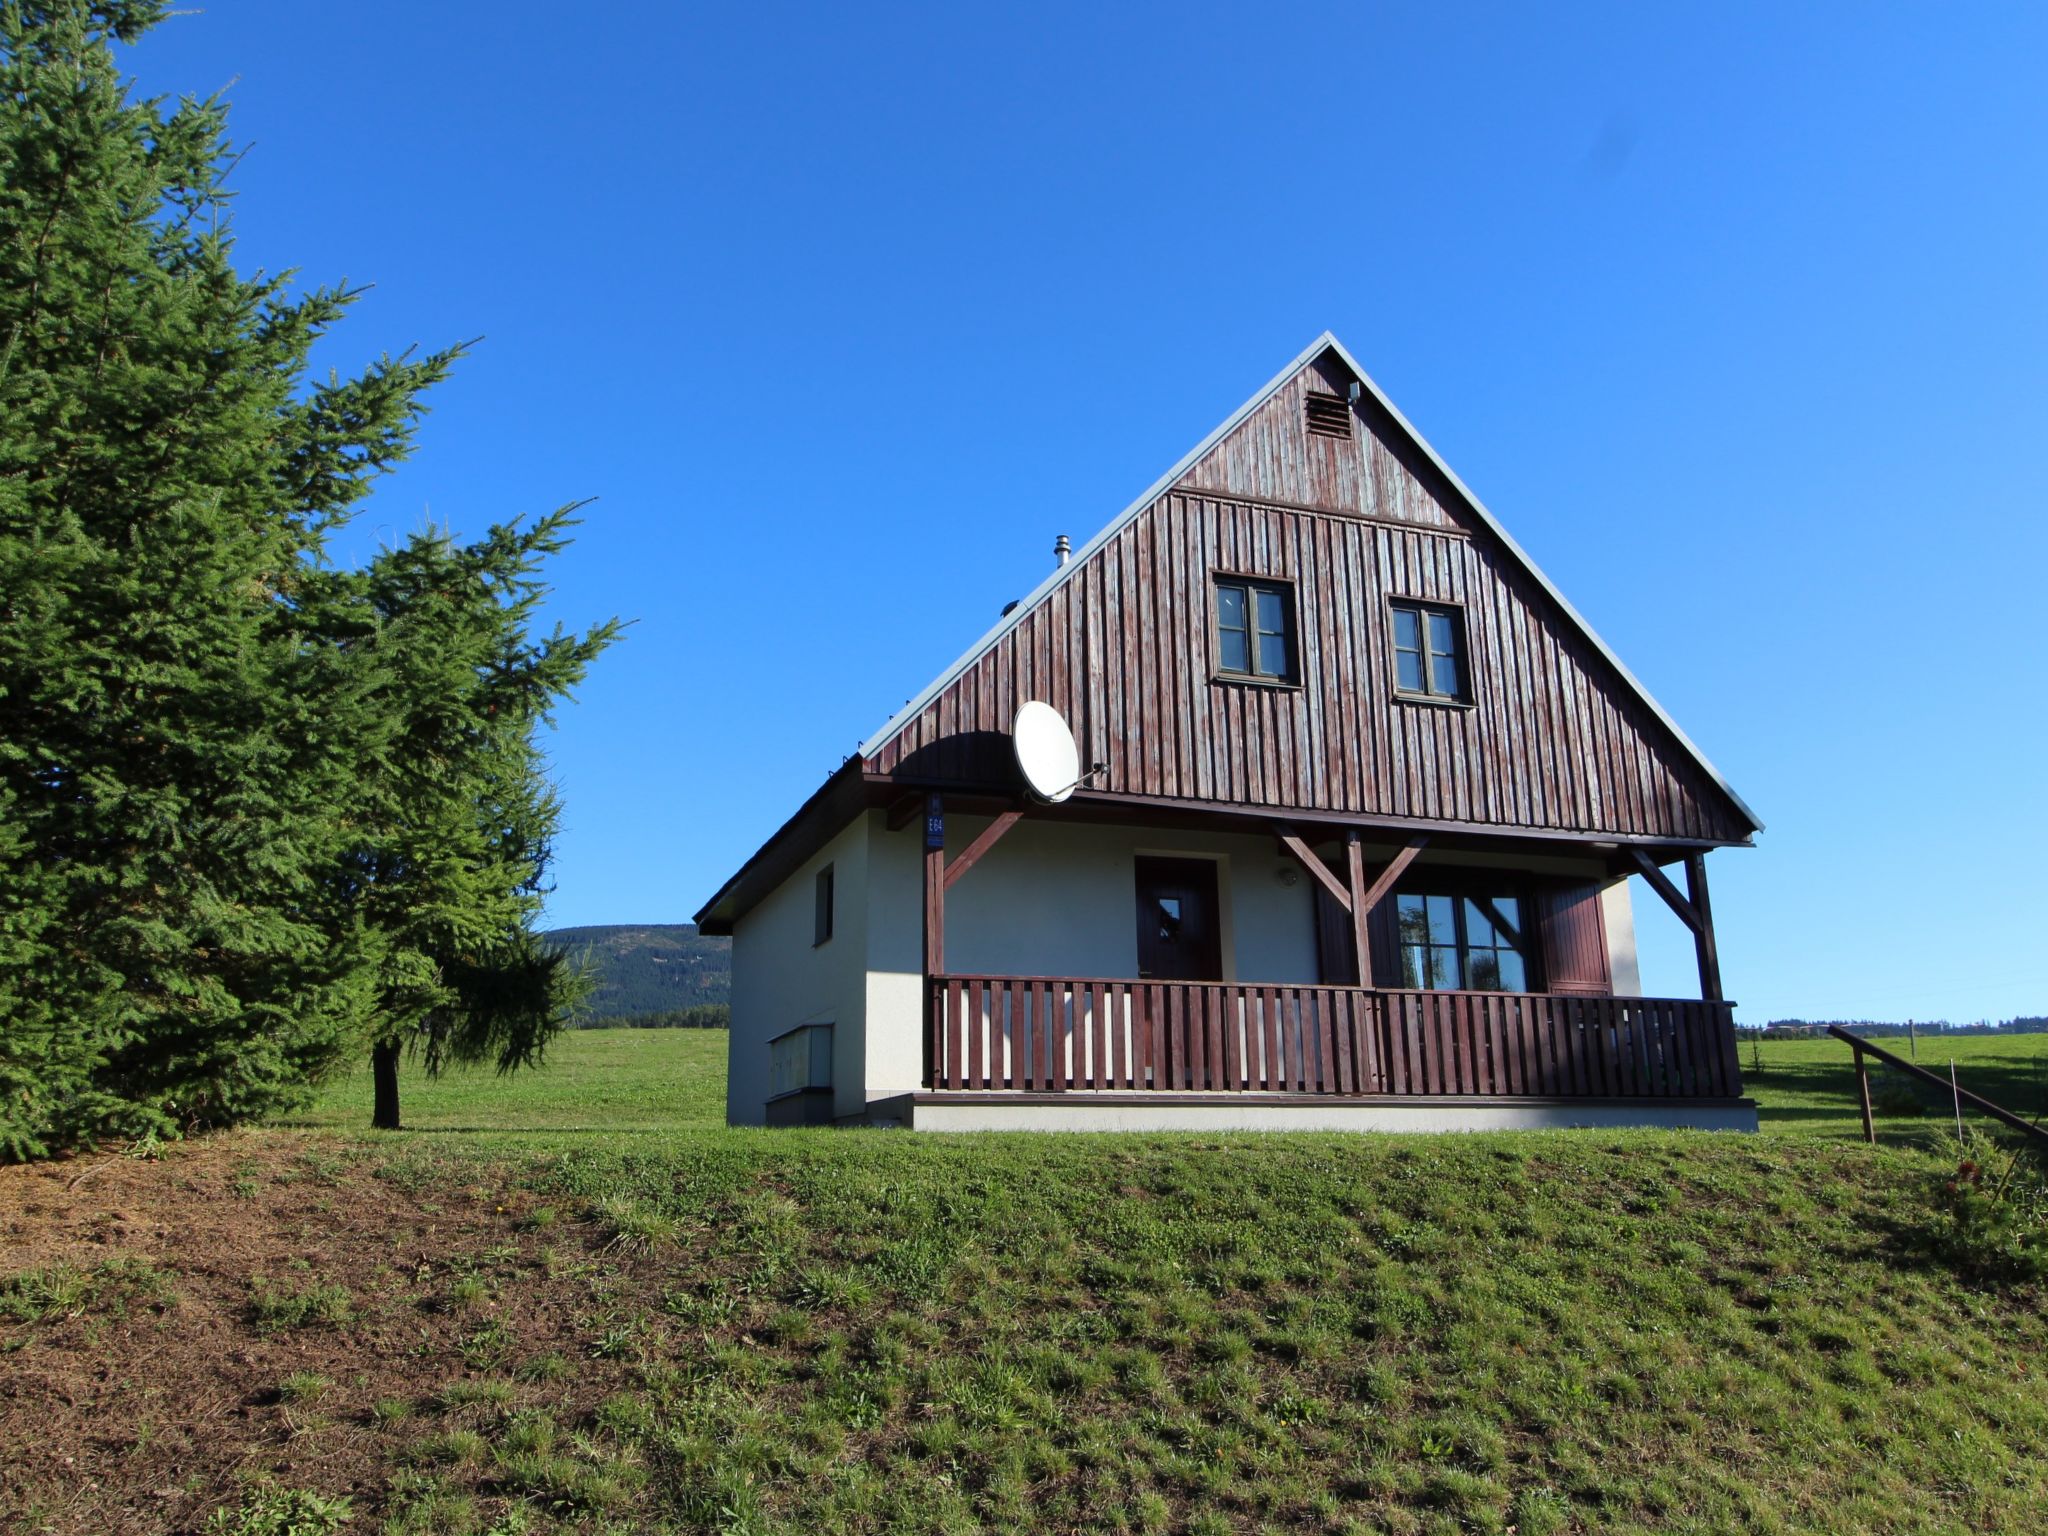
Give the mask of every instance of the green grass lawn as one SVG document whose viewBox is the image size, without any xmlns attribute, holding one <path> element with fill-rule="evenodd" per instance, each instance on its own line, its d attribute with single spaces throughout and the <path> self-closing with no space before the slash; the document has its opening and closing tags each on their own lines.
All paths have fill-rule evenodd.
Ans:
<svg viewBox="0 0 2048 1536">
<path fill-rule="evenodd" d="M 1740 1049 L 1746 1092 L 1758 1101 L 1763 1130 L 1769 1133 L 1859 1139 L 1862 1133 L 1851 1047 L 1835 1039 L 1744 1042 Z M 1917 1043 L 1917 1064 L 1945 1076 L 1953 1060 L 1959 1084 L 2023 1116 L 2048 1121 L 2048 1035 L 1925 1037 Z M 1927 1142 L 1953 1137 L 1953 1101 L 1947 1094 L 1872 1061 L 1872 1085 L 1880 1140 Z M 1909 1056 L 1907 1040 L 1873 1042 L 1896 1055 Z M 1965 1106 L 1965 1126 L 1984 1120 Z M 1763 1069 L 1756 1071 L 1759 1050 Z"/>
<path fill-rule="evenodd" d="M 542 1068 L 500 1076 L 488 1068 L 455 1070 L 432 1080 L 410 1063 L 401 1068 L 401 1118 L 408 1131 L 469 1135 L 514 1142 L 536 1137 L 571 1140 L 579 1136 L 667 1134 L 683 1128 L 724 1125 L 727 1033 L 722 1030 L 572 1030 L 556 1039 Z M 368 1063 L 327 1088 L 308 1111 L 280 1123 L 291 1126 L 348 1132 L 368 1131 L 373 1099 Z"/>
</svg>

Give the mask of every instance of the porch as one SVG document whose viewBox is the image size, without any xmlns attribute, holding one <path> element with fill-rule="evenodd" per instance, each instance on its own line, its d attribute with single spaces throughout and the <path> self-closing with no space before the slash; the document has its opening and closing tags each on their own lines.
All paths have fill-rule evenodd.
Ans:
<svg viewBox="0 0 2048 1536">
<path fill-rule="evenodd" d="M 948 858 L 944 800 L 924 799 L 922 1038 L 920 1086 L 889 1113 L 925 1128 L 1000 1126 L 1470 1128 L 1486 1126 L 1677 1124 L 1754 1128 L 1754 1109 L 1742 1096 L 1732 1005 L 1722 998 L 1702 860 L 1688 849 L 1682 895 L 1643 849 L 1537 850 L 1468 838 L 1433 864 L 1420 860 L 1432 837 L 1416 831 L 1376 851 L 1357 830 L 1264 823 L 1265 839 L 1208 847 L 1224 880 L 1156 883 L 1147 872 L 1204 853 L 1193 829 L 1070 828 L 1095 853 L 1120 837 L 1116 858 L 1085 865 L 1054 836 L 1059 814 L 1044 819 L 1030 861 L 1048 873 L 1042 894 L 1023 899 L 999 847 L 1026 820 L 1017 806 L 990 817 Z M 1610 986 L 1599 880 L 1637 871 L 1694 933 L 1702 997 L 1635 997 L 1636 985 Z M 1002 963 L 946 967 L 949 894 L 977 866 L 989 885 L 964 949 Z M 1135 894 L 1137 952 L 1104 957 L 1123 974 L 1067 974 L 1076 933 L 1127 933 Z M 991 915 L 1046 912 L 1061 870 L 1072 870 L 1059 931 L 1023 936 Z M 1245 941 L 1253 921 L 1297 938 L 1294 948 Z M 1238 936 L 1218 950 L 1200 915 L 1210 906 Z"/>
</svg>

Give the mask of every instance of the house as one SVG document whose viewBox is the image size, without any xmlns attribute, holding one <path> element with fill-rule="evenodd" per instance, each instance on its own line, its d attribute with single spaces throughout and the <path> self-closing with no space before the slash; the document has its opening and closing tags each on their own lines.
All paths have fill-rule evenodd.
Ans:
<svg viewBox="0 0 2048 1536">
<path fill-rule="evenodd" d="M 703 933 L 733 935 L 728 1119 L 734 1124 L 887 1121 L 919 1128 L 1457 1128 L 1642 1124 L 1754 1129 L 1720 981 L 1704 854 L 1750 843 L 1762 823 L 1335 339 L 1325 334 L 1070 558 L 1061 537 L 1048 578 L 862 745 L 696 914 Z M 1699 997 L 1641 998 L 1627 876 L 1638 873 L 1695 936 Z M 1026 788 L 1010 732 L 1029 700 L 1057 710 L 1076 746 L 1079 784 Z"/>
</svg>

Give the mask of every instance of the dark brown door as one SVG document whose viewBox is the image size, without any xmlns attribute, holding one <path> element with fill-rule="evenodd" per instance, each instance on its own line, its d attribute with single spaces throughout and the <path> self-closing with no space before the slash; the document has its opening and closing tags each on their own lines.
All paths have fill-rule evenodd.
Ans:
<svg viewBox="0 0 2048 1536">
<path fill-rule="evenodd" d="M 1222 979 L 1216 864 L 1210 860 L 1139 857 L 1136 862 L 1138 960 L 1140 978 L 1179 981 L 1214 981 Z"/>
</svg>

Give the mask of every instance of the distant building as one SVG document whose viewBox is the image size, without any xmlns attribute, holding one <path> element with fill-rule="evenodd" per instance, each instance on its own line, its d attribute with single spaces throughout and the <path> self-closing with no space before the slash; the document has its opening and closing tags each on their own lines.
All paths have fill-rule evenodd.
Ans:
<svg viewBox="0 0 2048 1536">
<path fill-rule="evenodd" d="M 697 914 L 703 933 L 733 935 L 729 1118 L 736 1124 L 887 1119 L 921 1128 L 1447 1128 L 1643 1124 L 1754 1128 L 1721 988 L 1703 856 L 1761 830 L 1753 813 L 1336 341 L 1325 335 L 1069 559 L 1063 537 L 1047 580 L 861 746 Z M 1641 999 L 1626 876 L 1640 872 L 1695 933 L 1701 998 Z M 1022 704 L 1048 703 L 1072 730 L 1080 784 L 1028 790 L 1010 735 Z M 1698 584 L 1667 572 L 1679 615 Z"/>
</svg>

